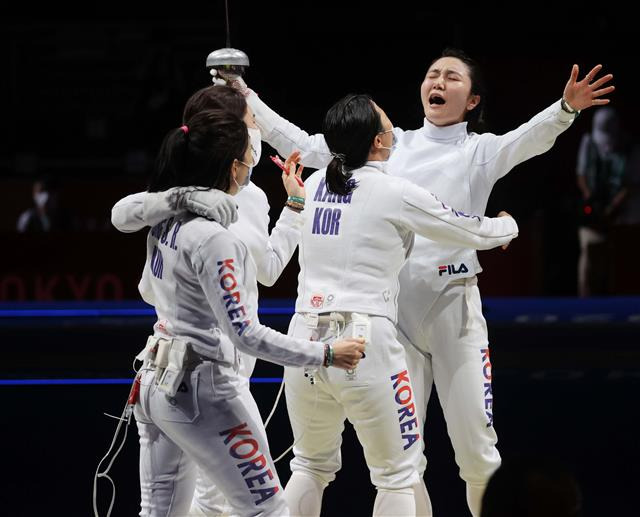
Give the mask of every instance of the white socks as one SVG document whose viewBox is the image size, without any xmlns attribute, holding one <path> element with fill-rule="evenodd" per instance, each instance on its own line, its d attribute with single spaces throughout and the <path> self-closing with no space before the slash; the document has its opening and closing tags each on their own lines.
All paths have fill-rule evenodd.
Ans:
<svg viewBox="0 0 640 517">
<path fill-rule="evenodd" d="M 479 517 L 481 513 L 482 499 L 486 486 L 484 485 L 479 487 L 477 486 L 474 487 L 467 483 L 466 488 L 466 492 L 468 505 L 473 517 Z"/>
<path fill-rule="evenodd" d="M 287 484 L 284 491 L 284 498 L 290 510 L 291 517 L 320 517 L 323 492 L 326 485 L 313 475 L 305 472 L 295 471 L 292 475 Z"/>
<path fill-rule="evenodd" d="M 433 517 L 431 502 L 428 493 L 424 480 L 421 480 L 421 482 L 413 486 L 414 493 L 415 497 L 416 513 L 416 517 Z"/>
</svg>

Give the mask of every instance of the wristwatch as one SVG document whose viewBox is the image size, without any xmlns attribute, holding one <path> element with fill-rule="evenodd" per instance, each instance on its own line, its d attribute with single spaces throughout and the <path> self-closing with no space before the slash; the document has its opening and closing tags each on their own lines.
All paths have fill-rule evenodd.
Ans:
<svg viewBox="0 0 640 517">
<path fill-rule="evenodd" d="M 576 114 L 576 115 L 580 113 L 580 111 L 572 108 L 565 100 L 563 97 L 561 100 L 561 106 L 562 110 L 570 114 Z"/>
</svg>

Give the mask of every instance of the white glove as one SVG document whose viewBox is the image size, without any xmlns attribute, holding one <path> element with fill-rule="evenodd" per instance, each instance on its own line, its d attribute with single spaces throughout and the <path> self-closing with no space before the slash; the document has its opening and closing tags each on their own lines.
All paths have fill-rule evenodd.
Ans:
<svg viewBox="0 0 640 517">
<path fill-rule="evenodd" d="M 200 190 L 193 187 L 184 187 L 177 190 L 176 204 L 176 208 L 185 210 L 219 223 L 226 228 L 231 224 L 236 222 L 238 218 L 237 210 L 237 206 L 233 197 L 218 189 Z"/>
<path fill-rule="evenodd" d="M 212 83 L 217 86 L 222 86 L 227 85 L 227 80 L 221 76 L 215 68 L 211 68 L 210 73 L 212 77 Z"/>
<path fill-rule="evenodd" d="M 243 95 L 247 96 L 249 93 L 249 89 L 246 83 L 241 76 L 235 74 L 229 73 L 220 72 L 214 68 L 210 69 L 210 73 L 212 77 L 212 81 L 214 85 L 228 85 L 239 90 Z"/>
</svg>

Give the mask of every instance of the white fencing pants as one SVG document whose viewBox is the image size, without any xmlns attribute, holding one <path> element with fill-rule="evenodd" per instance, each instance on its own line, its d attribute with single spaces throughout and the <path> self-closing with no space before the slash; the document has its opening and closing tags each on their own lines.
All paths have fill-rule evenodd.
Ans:
<svg viewBox="0 0 640 517">
<path fill-rule="evenodd" d="M 479 516 L 481 499 L 489 478 L 500 464 L 501 458 L 496 448 L 497 438 L 493 425 L 493 400 L 487 327 L 482 313 L 480 295 L 475 277 L 454 281 L 438 292 L 430 291 L 427 286 L 409 282 L 402 273 L 399 301 L 399 335 L 406 348 L 410 374 L 414 384 L 417 404 L 423 413 L 421 421 L 425 422 L 427 405 L 433 382 L 436 388 L 461 476 L 467 485 L 467 500 L 473 516 Z"/>
<path fill-rule="evenodd" d="M 195 489 L 192 503 L 189 515 L 196 517 L 228 517 L 233 516 L 233 511 L 231 506 L 222 493 L 206 475 L 200 467 L 196 467 L 196 472 Z M 240 362 L 239 372 L 237 382 L 243 385 L 240 389 L 249 391 L 250 387 L 250 378 L 255 367 L 256 357 L 237 351 Z M 247 403 L 247 409 L 252 415 L 255 421 L 262 421 L 261 415 L 253 397 L 245 398 Z"/>
<path fill-rule="evenodd" d="M 255 418 L 250 391 L 238 382 L 236 372 L 219 364 L 207 361 L 186 372 L 183 383 L 173 398 L 156 389 L 154 368 L 142 370 L 140 398 L 134 409 L 140 437 L 141 516 L 181 516 L 188 515 L 193 493 L 196 465 L 200 467 L 209 479 L 218 487 L 232 507 L 234 515 L 250 517 L 267 516 L 280 517 L 289 515 L 279 480 L 271 458 L 262 421 Z"/>
<path fill-rule="evenodd" d="M 342 370 L 334 368 L 320 368 L 314 373 L 315 385 L 306 377 L 302 368 L 285 368 L 285 392 L 290 419 L 295 440 L 294 457 L 290 463 L 293 474 L 306 473 L 324 486 L 333 480 L 341 465 L 340 450 L 345 417 L 353 424 L 370 471 L 371 480 L 378 490 L 381 500 L 375 504 L 384 511 L 393 505 L 396 515 L 415 515 L 413 487 L 419 480 L 418 465 L 422 457 L 422 437 L 419 431 L 418 414 L 402 345 L 396 340 L 396 329 L 391 321 L 383 317 L 371 317 L 371 338 L 365 349 L 366 357 L 361 360 L 353 376 Z M 290 325 L 290 335 L 331 342 L 336 335 L 325 322 L 312 330 L 303 316 L 296 313 Z M 348 314 L 344 313 L 346 326 L 338 335 L 351 338 L 352 327 Z"/>
</svg>

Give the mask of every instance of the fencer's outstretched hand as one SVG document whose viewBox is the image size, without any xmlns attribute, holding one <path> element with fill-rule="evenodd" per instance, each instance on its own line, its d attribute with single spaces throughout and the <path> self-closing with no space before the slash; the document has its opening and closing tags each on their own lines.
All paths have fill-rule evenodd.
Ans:
<svg viewBox="0 0 640 517">
<path fill-rule="evenodd" d="M 302 171 L 304 170 L 304 166 L 299 164 L 301 157 L 300 151 L 293 151 L 286 160 L 284 164 L 285 169 L 282 174 L 282 180 L 286 191 L 289 196 L 299 197 L 304 199 L 306 197 L 304 183 L 301 178 Z"/>
<path fill-rule="evenodd" d="M 513 218 L 508 212 L 504 211 L 500 211 L 497 217 L 511 217 Z M 501 246 L 501 249 L 506 250 L 508 247 L 510 243 L 508 243 Z"/>
<path fill-rule="evenodd" d="M 347 370 L 352 370 L 356 368 L 361 358 L 363 357 L 365 348 L 365 340 L 362 338 L 350 338 L 338 341 L 337 341 L 332 345 L 334 357 L 333 360 L 333 366 L 339 368 Z"/>
<path fill-rule="evenodd" d="M 238 220 L 237 206 L 233 197 L 218 189 L 201 190 L 191 187 L 185 187 L 179 194 L 177 202 L 178 207 L 219 223 L 226 228 Z"/>
<path fill-rule="evenodd" d="M 613 74 L 608 74 L 594 81 L 595 76 L 599 73 L 602 68 L 600 64 L 596 65 L 581 81 L 577 81 L 579 72 L 578 64 L 574 64 L 571 71 L 570 77 L 564 89 L 563 97 L 570 107 L 576 110 L 583 110 L 593 106 L 605 105 L 609 103 L 610 99 L 598 98 L 613 92 L 616 87 L 612 85 L 602 88 L 601 87 L 613 79 Z"/>
<path fill-rule="evenodd" d="M 214 85 L 227 85 L 237 89 L 246 96 L 249 92 L 248 86 L 241 76 L 234 74 L 226 72 L 220 72 L 214 68 L 210 69 L 210 73 L 212 77 L 212 81 Z"/>
</svg>

